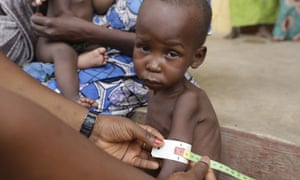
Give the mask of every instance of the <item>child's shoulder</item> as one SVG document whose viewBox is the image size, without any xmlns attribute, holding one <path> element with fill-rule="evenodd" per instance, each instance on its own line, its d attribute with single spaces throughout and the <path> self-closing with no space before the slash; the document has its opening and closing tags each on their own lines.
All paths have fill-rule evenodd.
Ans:
<svg viewBox="0 0 300 180">
<path fill-rule="evenodd" d="M 183 91 L 182 96 L 187 97 L 195 98 L 199 98 L 203 97 L 201 98 L 207 97 L 207 95 L 205 91 L 200 87 L 196 86 L 192 83 L 189 83 L 186 87 L 184 93 Z"/>
<path fill-rule="evenodd" d="M 178 102 L 184 102 L 182 103 L 188 102 L 189 104 L 196 103 L 198 104 L 201 99 L 205 99 L 208 98 L 205 91 L 202 89 L 198 87 L 194 87 L 192 88 L 186 88 L 182 94 L 178 97 Z"/>
<path fill-rule="evenodd" d="M 191 87 L 187 87 L 183 93 L 178 97 L 177 101 L 177 105 L 180 106 L 189 106 L 189 108 L 194 109 L 194 108 L 199 109 L 199 107 L 202 107 L 208 105 L 210 101 L 208 96 L 207 94 L 202 88 L 198 87 L 192 85 Z M 207 106 L 206 108 L 208 108 Z"/>
</svg>

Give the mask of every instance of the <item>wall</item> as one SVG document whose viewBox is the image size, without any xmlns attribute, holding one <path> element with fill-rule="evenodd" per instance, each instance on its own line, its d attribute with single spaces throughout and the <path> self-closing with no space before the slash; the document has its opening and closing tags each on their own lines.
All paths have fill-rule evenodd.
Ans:
<svg viewBox="0 0 300 180">
<path fill-rule="evenodd" d="M 230 21 L 229 4 L 229 0 L 212 0 L 212 6 L 213 14 L 212 23 L 212 27 L 213 33 L 220 34 L 226 34 L 230 32 L 231 24 L 230 26 Z"/>
</svg>

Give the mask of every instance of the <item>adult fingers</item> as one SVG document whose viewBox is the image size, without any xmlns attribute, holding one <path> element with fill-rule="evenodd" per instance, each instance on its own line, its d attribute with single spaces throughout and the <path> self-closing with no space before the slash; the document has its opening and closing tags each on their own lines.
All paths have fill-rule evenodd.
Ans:
<svg viewBox="0 0 300 180">
<path fill-rule="evenodd" d="M 151 169 L 154 170 L 159 168 L 159 163 L 153 158 L 151 156 L 149 153 L 150 152 L 143 151 L 139 156 L 135 157 L 132 163 L 133 163 L 132 165 L 136 167 L 147 169 Z"/>
<path fill-rule="evenodd" d="M 32 27 L 35 31 L 35 33 L 39 36 L 43 36 L 47 37 L 52 34 L 53 34 L 52 24 L 54 19 L 50 17 L 42 16 L 34 14 L 31 18 L 31 23 Z"/>
<path fill-rule="evenodd" d="M 153 140 L 155 141 L 152 140 L 154 139 L 150 139 L 150 143 L 146 141 L 145 143 L 151 146 L 151 147 L 155 146 L 153 147 L 161 147 L 163 144 L 163 140 L 164 138 L 159 131 L 152 127 L 147 125 L 137 124 L 149 133 L 155 136 L 157 138 Z M 147 133 L 145 136 L 147 137 Z M 162 142 L 159 141 L 161 140 Z"/>
<path fill-rule="evenodd" d="M 50 18 L 48 17 L 36 15 L 34 14 L 33 16 L 32 14 L 31 21 L 33 25 L 44 26 L 46 25 L 48 20 L 46 20 Z"/>
<path fill-rule="evenodd" d="M 190 176 L 195 177 L 197 178 L 195 179 L 201 179 L 201 180 L 205 178 L 203 177 L 207 177 L 206 176 L 208 172 L 209 167 L 209 163 L 210 159 L 206 156 L 203 156 L 199 162 L 198 162 L 187 172 Z M 212 179 L 204 179 L 206 180 L 214 180 Z"/>
<path fill-rule="evenodd" d="M 139 140 L 143 142 L 152 147 L 161 147 L 163 144 L 163 136 L 155 129 L 149 126 L 145 125 L 137 124 L 142 128 L 136 128 L 136 135 Z"/>
<path fill-rule="evenodd" d="M 31 25 L 33 29 L 34 29 L 36 34 L 39 35 L 42 33 L 45 28 L 43 17 L 35 15 L 34 14 L 31 18 Z"/>
</svg>

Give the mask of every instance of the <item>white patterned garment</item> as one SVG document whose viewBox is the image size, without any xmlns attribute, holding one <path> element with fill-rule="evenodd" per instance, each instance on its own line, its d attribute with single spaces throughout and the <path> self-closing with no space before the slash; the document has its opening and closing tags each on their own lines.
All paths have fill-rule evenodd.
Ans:
<svg viewBox="0 0 300 180">
<path fill-rule="evenodd" d="M 0 15 L 0 51 L 7 55 L 11 59 L 17 64 L 21 66 L 32 61 L 34 57 L 34 46 L 36 39 L 36 37 L 31 28 L 30 18 L 33 12 L 27 0 L 0 0 L 0 6 L 3 11 L 6 15 Z"/>
</svg>

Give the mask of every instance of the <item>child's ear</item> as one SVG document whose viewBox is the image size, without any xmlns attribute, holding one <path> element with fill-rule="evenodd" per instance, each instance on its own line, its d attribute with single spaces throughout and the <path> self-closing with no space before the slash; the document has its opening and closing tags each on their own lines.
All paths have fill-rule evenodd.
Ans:
<svg viewBox="0 0 300 180">
<path fill-rule="evenodd" d="M 207 50 L 206 46 L 203 46 L 197 49 L 195 54 L 194 55 L 193 61 L 191 65 L 192 69 L 193 67 L 194 69 L 199 67 L 204 61 L 206 54 Z"/>
</svg>

